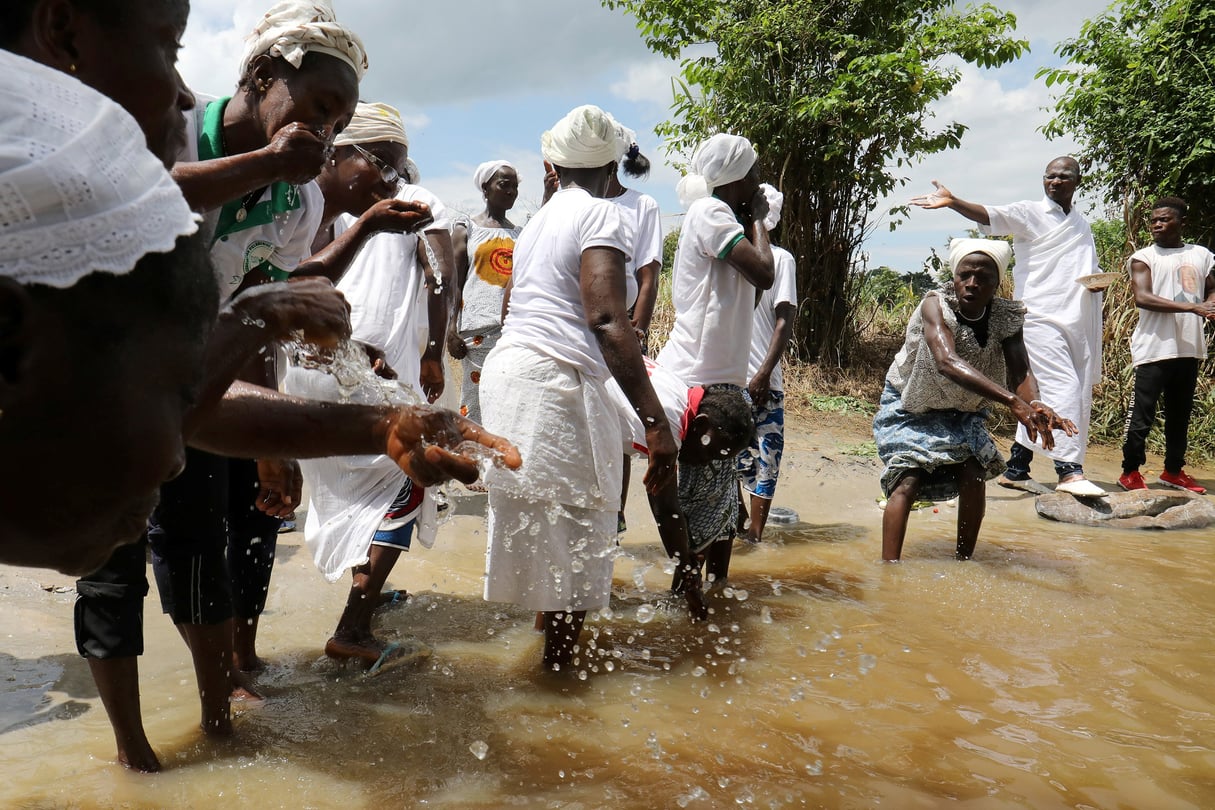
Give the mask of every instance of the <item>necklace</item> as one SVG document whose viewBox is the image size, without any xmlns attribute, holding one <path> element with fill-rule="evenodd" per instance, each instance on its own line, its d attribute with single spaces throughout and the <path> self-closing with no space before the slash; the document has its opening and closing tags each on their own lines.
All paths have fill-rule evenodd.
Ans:
<svg viewBox="0 0 1215 810">
<path fill-rule="evenodd" d="M 241 206 L 235 214 L 235 221 L 242 224 L 247 218 L 249 210 L 265 191 L 267 187 L 263 187 L 256 189 L 243 197 L 241 202 Z"/>
<path fill-rule="evenodd" d="M 972 323 L 976 323 L 984 319 L 988 313 L 990 305 L 984 307 L 983 312 L 978 317 L 972 318 L 969 317 L 964 314 L 959 307 L 958 313 L 958 317 L 965 321 Z"/>
</svg>

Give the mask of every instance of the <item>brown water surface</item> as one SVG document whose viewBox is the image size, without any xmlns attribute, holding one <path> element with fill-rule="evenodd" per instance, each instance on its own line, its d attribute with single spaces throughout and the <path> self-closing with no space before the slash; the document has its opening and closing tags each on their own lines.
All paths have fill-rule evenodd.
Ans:
<svg viewBox="0 0 1215 810">
<path fill-rule="evenodd" d="M 71 582 L 50 575 L 8 568 L 3 575 L 0 674 L 0 806 L 21 808 L 302 807 L 586 808 L 753 807 L 1204 808 L 1215 806 L 1215 646 L 1211 642 L 1215 561 L 1211 532 L 1123 532 L 1050 524 L 1035 517 L 1030 499 L 991 486 L 989 513 L 974 561 L 952 560 L 953 508 L 914 515 L 903 565 L 881 566 L 875 466 L 804 434 L 794 438 L 777 503 L 797 508 L 803 521 L 735 554 L 731 598 L 718 602 L 710 622 L 695 626 L 662 598 L 664 561 L 635 476 L 611 613 L 587 624 L 580 674 L 538 676 L 539 642 L 529 613 L 480 600 L 484 537 L 478 517 L 457 516 L 443 529 L 436 549 L 410 552 L 393 578 L 415 594 L 406 606 L 383 611 L 378 627 L 387 638 L 419 640 L 433 649 L 430 659 L 370 677 L 335 666 L 319 654 L 344 601 L 346 585 L 326 586 L 294 534 L 283 540 L 260 645 L 273 666 L 258 680 L 270 702 L 239 717 L 235 741 L 206 742 L 196 730 L 198 706 L 187 653 L 151 595 L 147 612 L 147 652 L 141 661 L 145 727 L 167 770 L 157 775 L 130 774 L 113 764 L 113 738 L 83 662 L 73 653 L 70 593 L 44 592 L 38 584 Z M 461 501 L 461 511 L 475 511 L 476 498 Z"/>
</svg>

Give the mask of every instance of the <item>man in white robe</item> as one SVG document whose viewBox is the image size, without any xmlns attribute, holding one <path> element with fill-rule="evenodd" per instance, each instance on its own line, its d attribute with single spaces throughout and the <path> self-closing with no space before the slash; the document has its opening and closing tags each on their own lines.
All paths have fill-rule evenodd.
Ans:
<svg viewBox="0 0 1215 810">
<path fill-rule="evenodd" d="M 1091 415 L 1092 389 L 1101 375 L 1102 293 L 1090 291 L 1076 280 L 1099 271 L 1096 248 L 1089 223 L 1073 205 L 1073 196 L 1080 182 L 1080 165 L 1071 157 L 1059 157 L 1047 164 L 1043 179 L 1045 197 L 1038 201 L 1023 201 L 1001 206 L 987 206 L 962 200 L 934 180 L 935 192 L 912 200 L 912 204 L 931 209 L 948 207 L 979 224 L 986 235 L 1012 235 L 1016 263 L 1013 269 L 1014 297 L 1027 305 L 1024 339 L 1043 400 L 1062 416 L 1073 420 L 1078 430 L 1074 437 L 1056 431 L 1054 448 L 1048 452 L 1030 442 L 1024 428 L 1019 426 L 1002 485 L 1042 491 L 1030 478 L 1029 469 L 1034 451 L 1046 454 L 1054 461 L 1059 483 L 1056 490 L 1083 496 L 1105 496 L 1105 491 L 1085 478 L 1083 467 Z"/>
</svg>

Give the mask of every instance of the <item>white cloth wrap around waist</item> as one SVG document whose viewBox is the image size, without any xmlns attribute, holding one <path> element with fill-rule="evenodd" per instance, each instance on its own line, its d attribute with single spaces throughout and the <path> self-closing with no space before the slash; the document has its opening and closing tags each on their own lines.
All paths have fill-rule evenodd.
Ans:
<svg viewBox="0 0 1215 810">
<path fill-rule="evenodd" d="M 494 468 L 487 473 L 486 486 L 521 496 L 583 508 L 614 511 L 618 506 L 622 472 L 620 419 L 603 382 L 523 345 L 498 345 L 487 360 L 480 381 L 485 428 L 512 441 L 520 451 L 524 463 L 518 471 Z"/>
<path fill-rule="evenodd" d="M 485 599 L 511 603 L 536 611 L 591 610 L 606 606 L 610 595 L 615 533 L 622 469 L 620 420 L 609 400 L 604 385 L 567 365 L 522 346 L 497 346 L 487 359 L 480 385 L 486 428 L 513 441 L 522 453 L 523 466 L 515 472 L 495 468 L 485 477 L 489 492 L 489 538 Z"/>
<path fill-rule="evenodd" d="M 310 499 L 304 530 L 306 543 L 321 574 L 330 582 L 338 580 L 349 569 L 367 562 L 372 537 L 405 480 L 405 474 L 390 457 L 380 454 L 299 460 L 300 466 L 310 488 Z M 285 372 L 282 388 L 287 393 L 311 399 L 341 401 L 337 385 L 332 375 L 315 370 L 291 367 Z M 437 509 L 431 490 L 427 489 L 414 532 L 420 544 L 428 548 L 433 546 L 437 529 Z M 378 394 L 356 392 L 349 401 L 361 404 L 381 405 Z"/>
</svg>

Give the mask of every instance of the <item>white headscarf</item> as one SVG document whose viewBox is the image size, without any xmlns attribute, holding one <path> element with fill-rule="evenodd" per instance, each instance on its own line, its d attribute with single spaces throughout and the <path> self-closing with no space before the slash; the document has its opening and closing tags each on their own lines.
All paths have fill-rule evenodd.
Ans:
<svg viewBox="0 0 1215 810">
<path fill-rule="evenodd" d="M 1006 271 L 1012 257 L 1012 249 L 1010 244 L 1001 240 L 969 238 L 956 238 L 951 240 L 949 247 L 949 261 L 951 272 L 955 271 L 960 261 L 966 256 L 972 253 L 982 253 L 992 258 L 997 265 L 1001 274 Z"/>
<path fill-rule="evenodd" d="M 317 52 L 336 57 L 351 66 L 360 82 L 366 71 L 368 64 L 364 45 L 359 37 L 337 21 L 329 0 L 281 0 L 268 11 L 246 38 L 246 48 L 241 62 L 239 75 L 244 78 L 253 59 L 263 54 L 280 57 L 298 70 L 306 53 Z"/>
<path fill-rule="evenodd" d="M 484 192 L 484 185 L 502 168 L 516 169 L 510 162 L 503 160 L 491 160 L 480 164 L 474 172 L 473 181 L 478 192 Z"/>
<path fill-rule="evenodd" d="M 765 229 L 769 231 L 773 230 L 779 223 L 783 206 L 784 195 L 773 186 L 764 182 L 760 187 L 764 194 L 768 205 L 768 212 L 763 222 Z"/>
<path fill-rule="evenodd" d="M 689 173 L 677 184 L 677 192 L 682 205 L 686 207 L 696 200 L 711 195 L 716 188 L 744 178 L 758 159 L 751 142 L 743 137 L 719 132 L 700 144 L 693 156 Z"/>
<path fill-rule="evenodd" d="M 619 138 L 617 132 L 617 124 L 611 116 L 596 106 L 584 105 L 572 110 L 541 137 L 542 154 L 550 163 L 567 168 L 596 168 L 604 166 L 617 160 Z"/>
<path fill-rule="evenodd" d="M 0 274 L 21 283 L 66 288 L 94 272 L 125 274 L 146 254 L 171 251 L 178 237 L 197 232 L 199 222 L 163 165 L 146 147 L 146 137 L 134 119 L 117 104 L 72 77 L 0 49 Z"/>
<path fill-rule="evenodd" d="M 394 142 L 409 147 L 409 140 L 399 111 L 390 105 L 376 102 L 359 102 L 349 125 L 334 140 L 334 147 L 381 142 Z M 420 172 L 417 165 L 412 159 L 407 157 L 405 170 L 408 176 L 404 178 L 407 183 L 416 185 L 420 179 Z"/>
<path fill-rule="evenodd" d="M 334 146 L 340 146 L 379 142 L 394 142 L 409 147 L 409 142 L 400 112 L 389 104 L 359 102 L 350 123 L 334 140 Z"/>
</svg>

